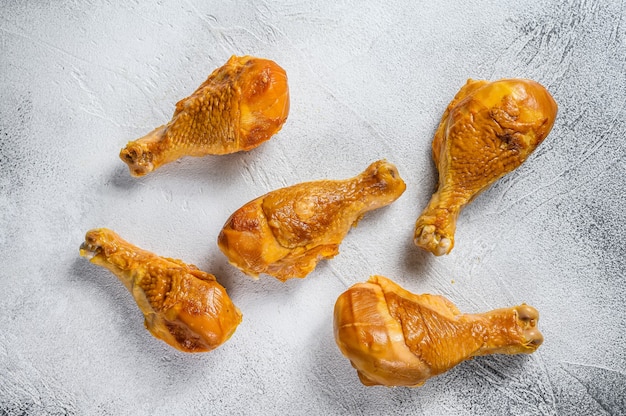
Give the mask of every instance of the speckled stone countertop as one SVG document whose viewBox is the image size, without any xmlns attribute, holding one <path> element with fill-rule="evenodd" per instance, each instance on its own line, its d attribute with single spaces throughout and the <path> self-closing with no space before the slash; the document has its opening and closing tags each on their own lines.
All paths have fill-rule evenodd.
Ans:
<svg viewBox="0 0 626 416">
<path fill-rule="evenodd" d="M 626 31 L 624 2 L 583 0 L 531 2 L 505 0 L 437 2 L 291 1 L 240 0 L 235 2 L 167 1 L 4 2 L 0 8 L 0 282 L 0 415 L 341 414 L 481 415 L 626 414 L 626 123 Z M 480 312 L 525 302 L 538 308 L 545 342 L 533 356 L 482 356 L 461 364 L 418 389 L 364 387 L 334 343 L 331 311 L 339 293 L 374 274 L 386 275 L 412 292 L 443 294 L 465 312 Z M 433 134 L 445 106 L 467 79 L 495 79 L 508 77 L 532 78 L 546 86 L 560 106 L 552 133 L 523 166 L 493 185 L 460 214 L 453 252 L 438 258 L 417 249 L 412 242 L 413 224 L 435 189 L 437 174 L 429 152 Z M 366 215 L 346 237 L 336 258 L 323 262 L 305 279 L 281 283 L 266 275 L 256 282 L 232 267 L 216 246 L 216 238 L 227 217 L 244 203 L 270 190 L 312 179 L 351 177 L 382 157 L 396 164 L 408 188 L 396 203 Z M 181 160 L 140 179 L 132 178 L 117 154 L 125 144 L 169 120 L 176 102 L 190 93 L 233 54 L 272 58 L 288 72 L 292 109 L 283 130 L 252 152 Z M 131 296 L 113 275 L 77 256 L 85 231 L 95 227 L 109 227 L 134 244 L 164 256 L 180 258 L 216 275 L 243 313 L 243 321 L 230 341 L 211 353 L 190 355 L 174 350 L 145 331 L 142 316 Z"/>
</svg>

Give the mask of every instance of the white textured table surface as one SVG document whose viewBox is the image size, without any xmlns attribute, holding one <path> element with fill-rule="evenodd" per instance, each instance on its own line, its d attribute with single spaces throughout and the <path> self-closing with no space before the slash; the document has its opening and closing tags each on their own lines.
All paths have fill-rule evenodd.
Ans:
<svg viewBox="0 0 626 416">
<path fill-rule="evenodd" d="M 626 27 L 623 1 L 452 1 L 448 2 L 272 1 L 188 1 L 4 2 L 0 8 L 0 283 L 0 415 L 94 414 L 98 415 L 235 414 L 406 414 L 419 415 L 562 414 L 626 414 L 626 210 L 626 124 Z M 411 291 L 444 294 L 464 312 L 479 312 L 526 302 L 539 309 L 545 342 L 532 356 L 490 356 L 468 361 L 417 389 L 364 387 L 334 344 L 331 311 L 338 295 L 353 283 L 366 280 L 371 274 L 384 274 Z M 468 78 L 526 77 L 546 85 L 561 109 L 552 133 L 523 166 L 494 185 L 460 214 L 453 253 L 437 259 L 412 244 L 413 224 L 435 188 L 436 172 L 429 153 L 433 132 L 447 103 Z M 230 214 L 248 200 L 279 187 L 313 179 L 351 177 L 381 157 L 396 164 L 408 187 L 404 195 L 389 207 L 369 214 L 346 237 L 335 260 L 322 262 L 306 279 L 281 283 L 266 275 L 254 282 L 229 265 L 215 244 L 218 232 Z M 140 179 L 131 178 L 117 154 L 125 143 L 168 121 L 178 100 L 187 96 L 232 54 L 249 54 L 273 59 L 288 71 L 292 108 L 285 127 L 273 139 L 249 153 L 181 160 Z M 143 327 L 143 317 L 129 294 L 113 275 L 77 256 L 86 230 L 108 226 L 134 244 L 164 256 L 178 257 L 216 275 L 245 316 L 231 340 L 210 354 L 183 354 L 152 337 Z"/>
</svg>

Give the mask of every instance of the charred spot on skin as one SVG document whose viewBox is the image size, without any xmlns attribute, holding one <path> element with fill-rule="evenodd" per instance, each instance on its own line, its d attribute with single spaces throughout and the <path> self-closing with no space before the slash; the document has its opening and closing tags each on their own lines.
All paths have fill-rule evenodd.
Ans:
<svg viewBox="0 0 626 416">
<path fill-rule="evenodd" d="M 236 231 L 251 231 L 259 229 L 259 222 L 257 218 L 251 218 L 245 215 L 240 215 L 234 214 L 229 223 L 230 228 Z"/>
<path fill-rule="evenodd" d="M 200 351 L 206 350 L 206 346 L 201 343 L 197 336 L 191 334 L 185 325 L 179 322 L 165 322 L 165 325 L 168 330 L 184 350 L 191 352 Z"/>
<path fill-rule="evenodd" d="M 519 151 L 523 147 L 521 142 L 517 136 L 517 133 L 511 130 L 506 130 L 502 133 L 497 135 L 498 139 L 500 139 L 501 143 L 500 147 L 503 149 L 507 149 L 515 151 Z"/>
</svg>

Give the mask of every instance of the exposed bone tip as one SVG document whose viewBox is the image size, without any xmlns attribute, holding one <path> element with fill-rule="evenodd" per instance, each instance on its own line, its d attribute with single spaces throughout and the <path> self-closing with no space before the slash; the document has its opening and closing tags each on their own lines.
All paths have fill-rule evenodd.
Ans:
<svg viewBox="0 0 626 416">
<path fill-rule="evenodd" d="M 434 254 L 438 256 L 445 255 L 443 254 L 448 254 L 452 247 L 452 242 L 449 238 L 445 237 L 442 237 L 439 242 L 439 243 L 435 249 Z"/>
<path fill-rule="evenodd" d="M 543 342 L 544 340 L 543 336 L 539 330 L 534 327 L 530 329 L 527 329 L 524 333 L 525 338 L 528 340 L 526 344 L 535 348 L 535 349 L 540 346 Z"/>
<path fill-rule="evenodd" d="M 87 242 L 83 242 L 80 246 L 79 250 L 80 256 L 84 257 L 90 260 L 98 254 L 100 250 L 100 247 L 90 244 Z"/>
<path fill-rule="evenodd" d="M 126 147 L 121 150 L 119 155 L 120 159 L 128 165 L 131 175 L 137 177 L 143 176 L 153 171 L 155 167 L 153 162 L 154 156 L 150 151 L 144 148 L 139 144 L 135 142 L 130 142 Z"/>
<path fill-rule="evenodd" d="M 544 339 L 543 336 L 537 327 L 537 325 L 539 318 L 539 312 L 533 307 L 529 305 L 523 304 L 514 308 L 521 327 L 523 331 L 523 335 L 526 340 L 525 345 L 533 349 L 533 351 L 541 345 Z"/>
<path fill-rule="evenodd" d="M 419 227 L 416 231 L 414 240 L 416 245 L 425 248 L 432 242 L 435 237 L 434 235 L 435 227 L 434 225 L 424 225 L 420 231 Z"/>
<path fill-rule="evenodd" d="M 526 322 L 530 322 L 535 321 L 539 319 L 539 314 L 537 310 L 533 307 L 529 305 L 523 304 L 516 307 L 517 314 L 519 319 Z"/>
<path fill-rule="evenodd" d="M 101 253 L 108 244 L 109 241 L 117 235 L 107 228 L 95 228 L 86 232 L 84 242 L 80 245 L 79 252 L 81 256 L 91 259 Z"/>
<path fill-rule="evenodd" d="M 433 225 L 425 225 L 420 228 L 416 228 L 414 243 L 418 246 L 432 253 L 437 256 L 448 254 L 451 250 L 454 242 L 448 237 L 443 236 L 436 232 L 436 227 Z"/>
<path fill-rule="evenodd" d="M 370 164 L 360 176 L 375 178 L 378 183 L 396 184 L 401 187 L 403 193 L 406 186 L 403 179 L 402 179 L 396 166 L 385 159 L 380 159 Z"/>
</svg>

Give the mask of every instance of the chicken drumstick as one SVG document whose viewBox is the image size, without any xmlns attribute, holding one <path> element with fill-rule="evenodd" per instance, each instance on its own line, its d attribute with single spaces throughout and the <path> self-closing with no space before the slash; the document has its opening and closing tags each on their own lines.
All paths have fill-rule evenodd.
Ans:
<svg viewBox="0 0 626 416">
<path fill-rule="evenodd" d="M 334 332 L 338 347 L 356 369 L 362 383 L 367 386 L 376 385 L 418 387 L 428 379 L 444 372 L 463 361 L 475 356 L 494 354 L 529 354 L 535 351 L 544 340 L 536 326 L 540 315 L 532 306 L 523 305 L 476 314 L 462 314 L 452 303 L 442 296 L 426 294 L 419 295 L 408 292 L 390 280 L 381 276 L 372 276 L 368 282 L 356 284 L 339 296 L 334 308 Z"/>
<path fill-rule="evenodd" d="M 468 80 L 445 110 L 432 144 L 432 155 L 439 173 L 438 189 L 416 222 L 414 241 L 416 245 L 437 255 L 447 254 L 453 249 L 456 221 L 461 209 L 496 180 L 520 166 L 550 132 L 557 114 L 557 105 L 547 90 L 537 82 L 523 79 L 506 79 L 493 82 Z"/>
<path fill-rule="evenodd" d="M 186 156 L 195 156 L 218 155 L 250 150 L 260 145 L 281 129 L 288 116 L 290 102 L 286 72 L 273 61 L 249 56 L 238 57 L 232 56 L 225 65 L 215 70 L 201 86 L 190 96 L 178 102 L 173 117 L 169 123 L 154 130 L 145 136 L 129 143 L 120 153 L 120 158 L 128 165 L 132 176 L 142 176 L 165 164 Z"/>
<path fill-rule="evenodd" d="M 231 300 L 223 287 L 216 281 L 215 277 L 179 260 L 161 257 L 139 248 L 123 240 L 113 231 L 106 229 L 95 229 L 88 232 L 80 249 L 81 256 L 87 257 L 93 263 L 106 268 L 116 275 L 131 293 L 145 317 L 145 326 L 153 336 L 184 352 L 205 352 L 216 348 L 229 339 L 241 321 L 241 313 Z"/>
<path fill-rule="evenodd" d="M 269 274 L 282 281 L 296 277 L 303 278 L 314 269 L 321 258 L 333 258 L 338 252 L 339 245 L 352 226 L 367 212 L 392 203 L 403 193 L 406 187 L 395 166 L 382 160 L 373 163 L 360 175 L 346 180 L 325 180 L 303 183 L 271 192 L 246 204 L 230 216 L 218 237 L 218 245 L 231 263 L 245 273 L 256 278 L 261 273 Z"/>
</svg>

